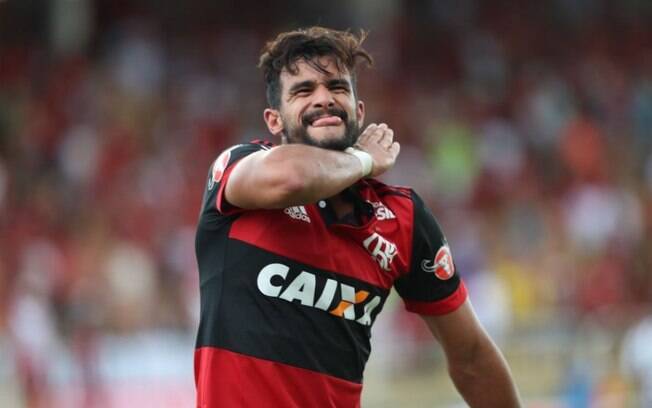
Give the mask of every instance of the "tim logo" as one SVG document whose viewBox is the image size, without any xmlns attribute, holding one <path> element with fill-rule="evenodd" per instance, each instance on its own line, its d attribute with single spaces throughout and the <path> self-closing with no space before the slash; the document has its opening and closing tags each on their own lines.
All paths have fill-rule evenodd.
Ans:
<svg viewBox="0 0 652 408">
<path fill-rule="evenodd" d="M 257 287 L 263 295 L 284 300 L 291 303 L 298 302 L 305 306 L 322 310 L 334 316 L 353 321 L 370 327 L 376 314 L 372 314 L 382 301 L 381 296 L 374 296 L 364 290 L 358 290 L 352 286 L 342 283 L 330 278 L 326 279 L 307 271 L 302 271 L 293 279 L 288 278 L 289 266 L 279 263 L 273 263 L 262 268 L 257 277 Z"/>
<path fill-rule="evenodd" d="M 394 257 L 397 253 L 397 249 L 396 245 L 375 232 L 363 241 L 363 245 L 371 255 L 379 264 L 382 269 L 386 271 L 391 271 L 390 265 Z"/>
</svg>

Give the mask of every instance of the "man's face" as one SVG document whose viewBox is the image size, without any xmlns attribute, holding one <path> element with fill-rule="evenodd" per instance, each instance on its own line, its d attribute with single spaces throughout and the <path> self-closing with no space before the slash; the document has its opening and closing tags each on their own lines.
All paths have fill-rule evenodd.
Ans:
<svg viewBox="0 0 652 408">
<path fill-rule="evenodd" d="M 364 113 L 364 105 L 356 100 L 352 86 L 350 73 L 346 72 L 339 72 L 332 56 L 323 56 L 315 60 L 323 67 L 326 73 L 317 70 L 304 61 L 297 62 L 297 75 L 291 75 L 286 69 L 282 71 L 280 76 L 282 92 L 281 97 L 281 104 L 279 112 L 283 125 L 283 131 L 288 143 L 301 143 L 336 150 L 343 150 L 353 145 L 357 140 Z"/>
</svg>

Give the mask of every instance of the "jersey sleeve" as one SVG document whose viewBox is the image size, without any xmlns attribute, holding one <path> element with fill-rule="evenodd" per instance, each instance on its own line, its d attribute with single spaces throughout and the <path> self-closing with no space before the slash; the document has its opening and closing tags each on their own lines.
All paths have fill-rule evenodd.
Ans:
<svg viewBox="0 0 652 408">
<path fill-rule="evenodd" d="M 240 160 L 253 153 L 263 150 L 269 150 L 273 145 L 263 142 L 256 141 L 248 143 L 236 145 L 229 148 L 222 152 L 212 164 L 208 173 L 206 187 L 203 200 L 202 212 L 207 213 L 216 212 L 220 215 L 230 215 L 238 213 L 243 210 L 228 202 L 225 197 L 224 192 L 229 179 L 230 174 Z"/>
<path fill-rule="evenodd" d="M 451 251 L 444 235 L 435 218 L 416 193 L 412 191 L 412 197 L 414 209 L 412 251 L 409 270 L 406 274 L 397 279 L 394 284 L 395 288 L 405 303 L 407 310 L 424 315 L 442 315 L 456 310 L 467 299 L 467 291 L 456 270 Z"/>
</svg>

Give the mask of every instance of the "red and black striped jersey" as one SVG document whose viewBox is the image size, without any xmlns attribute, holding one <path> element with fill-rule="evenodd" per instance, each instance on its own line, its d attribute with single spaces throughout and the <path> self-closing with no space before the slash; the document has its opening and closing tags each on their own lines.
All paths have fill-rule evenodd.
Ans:
<svg viewBox="0 0 652 408">
<path fill-rule="evenodd" d="M 196 250 L 200 275 L 201 312 L 195 355 L 195 375 L 198 407 L 357 407 L 360 403 L 363 373 L 370 351 L 370 329 L 393 286 L 411 311 L 422 314 L 443 314 L 453 311 L 466 300 L 466 290 L 457 273 L 446 241 L 435 219 L 415 192 L 407 188 L 391 187 L 373 179 L 361 180 L 342 194 L 354 204 L 357 222 L 338 220 L 327 201 L 275 210 L 242 210 L 226 202 L 224 192 L 231 171 L 244 156 L 273 146 L 260 141 L 235 146 L 222 153 L 213 164 L 209 173 L 196 238 Z"/>
</svg>

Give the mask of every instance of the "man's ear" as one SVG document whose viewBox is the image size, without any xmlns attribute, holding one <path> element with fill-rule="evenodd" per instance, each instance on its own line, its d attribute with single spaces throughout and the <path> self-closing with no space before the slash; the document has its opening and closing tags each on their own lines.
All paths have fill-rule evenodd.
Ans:
<svg viewBox="0 0 652 408">
<path fill-rule="evenodd" d="M 361 130 L 364 123 L 365 111 L 365 105 L 363 101 L 358 101 L 357 103 L 356 110 L 358 122 L 358 126 Z"/>
<path fill-rule="evenodd" d="M 280 134 L 284 129 L 284 125 L 279 111 L 275 109 L 266 108 L 263 113 L 264 120 L 266 124 L 269 131 L 275 136 Z"/>
</svg>

